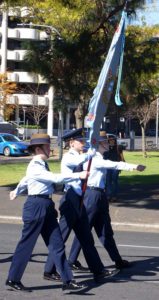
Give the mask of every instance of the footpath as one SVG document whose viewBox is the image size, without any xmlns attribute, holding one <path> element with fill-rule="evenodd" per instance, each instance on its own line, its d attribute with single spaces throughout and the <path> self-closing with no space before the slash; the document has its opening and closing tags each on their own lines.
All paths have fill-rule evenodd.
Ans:
<svg viewBox="0 0 159 300">
<path fill-rule="evenodd" d="M 120 192 L 118 201 L 110 204 L 110 212 L 112 223 L 114 230 L 132 231 L 149 232 L 159 232 L 159 187 L 154 185 L 155 186 L 150 186 L 143 187 L 141 186 L 121 186 L 121 190 Z M 25 201 L 26 196 L 24 195 L 19 197 L 13 201 L 9 201 L 9 193 L 14 187 L 0 187 L 0 223 L 21 223 L 22 208 Z M 58 210 L 61 193 L 53 194 L 53 199 Z"/>
</svg>

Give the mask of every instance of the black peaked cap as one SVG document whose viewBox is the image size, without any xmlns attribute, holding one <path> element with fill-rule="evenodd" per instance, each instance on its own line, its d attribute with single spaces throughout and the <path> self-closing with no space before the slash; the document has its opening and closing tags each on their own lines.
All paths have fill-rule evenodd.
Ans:
<svg viewBox="0 0 159 300">
<path fill-rule="evenodd" d="M 85 136 L 85 132 L 83 128 L 79 128 L 79 129 L 72 130 L 68 133 L 62 136 L 62 139 L 65 141 L 67 141 L 75 139 L 80 140 L 80 139 L 84 139 L 86 138 Z"/>
</svg>

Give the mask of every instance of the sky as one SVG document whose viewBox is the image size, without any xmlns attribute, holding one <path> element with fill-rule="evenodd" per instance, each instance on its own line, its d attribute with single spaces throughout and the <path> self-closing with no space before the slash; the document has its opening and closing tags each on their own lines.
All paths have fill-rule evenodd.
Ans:
<svg viewBox="0 0 159 300">
<path fill-rule="evenodd" d="M 137 15 L 136 19 L 132 20 L 130 24 L 137 25 L 142 25 L 144 20 L 144 25 L 151 26 L 155 25 L 159 25 L 159 0 L 146 0 L 145 2 L 144 9 L 142 10 L 137 10 Z"/>
</svg>

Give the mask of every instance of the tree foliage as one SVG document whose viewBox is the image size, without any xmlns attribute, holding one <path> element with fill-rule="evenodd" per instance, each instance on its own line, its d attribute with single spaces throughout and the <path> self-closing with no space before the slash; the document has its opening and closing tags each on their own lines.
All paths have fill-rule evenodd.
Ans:
<svg viewBox="0 0 159 300">
<path fill-rule="evenodd" d="M 55 87 L 56 95 L 56 99 L 61 99 L 60 105 L 70 101 L 80 105 L 79 116 L 84 117 L 87 107 L 88 102 L 91 96 L 109 47 L 113 35 L 120 18 L 121 14 L 127 0 L 49 0 L 37 1 L 33 0 L 17 0 L 16 3 L 21 7 L 26 5 L 28 14 L 22 21 L 37 24 L 49 25 L 51 29 L 48 33 L 48 40 L 44 42 L 32 43 L 27 46 L 29 50 L 26 59 L 28 70 L 40 73 L 49 83 Z M 130 0 L 127 5 L 127 10 L 129 15 L 144 4 L 145 0 Z M 54 27 L 60 32 L 61 38 L 55 34 Z M 9 1 L 6 2 L 14 5 L 16 1 Z"/>
<path fill-rule="evenodd" d="M 119 12 L 125 7 L 126 0 L 44 0 L 40 1 L 30 0 L 23 0 L 23 7 L 26 2 L 30 12 L 29 17 L 30 18 L 34 17 L 34 23 L 44 24 L 54 26 L 60 31 L 63 37 L 68 39 L 73 40 L 79 37 L 82 32 L 86 30 L 91 34 L 96 34 L 98 31 L 100 35 L 104 32 L 106 35 L 110 30 L 110 23 L 116 24 L 116 21 L 119 20 Z M 129 14 L 133 12 L 144 4 L 145 0 L 130 0 L 127 5 L 127 9 Z"/>
<path fill-rule="evenodd" d="M 123 71 L 123 92 L 125 95 L 125 99 L 129 106 L 133 106 L 135 104 L 141 106 L 146 103 L 150 103 L 156 99 L 159 92 L 159 26 L 153 27 L 129 27 L 127 31 L 126 38 L 126 43 L 124 63 Z"/>
<path fill-rule="evenodd" d="M 155 118 L 156 106 L 156 100 L 159 94 L 159 26 L 149 27 L 131 27 L 131 26 L 127 29 L 126 40 L 126 44 L 123 73 L 123 82 L 122 86 L 123 98 L 125 99 L 125 103 L 126 113 L 132 118 L 136 118 L 139 120 L 142 132 L 143 141 L 142 146 L 144 154 L 145 152 L 145 133 L 146 127 L 151 118 Z"/>
<path fill-rule="evenodd" d="M 10 114 L 12 113 L 15 107 L 16 106 L 12 104 L 7 106 L 9 97 L 10 96 L 15 93 L 17 88 L 16 83 L 9 81 L 7 77 L 7 74 L 2 74 L 1 72 L 0 77 L 0 111 L 3 111 L 4 117 L 5 120 L 9 119 Z"/>
<path fill-rule="evenodd" d="M 61 38 L 55 35 L 53 28 L 50 32 L 50 41 L 48 35 L 48 41 L 34 44 L 27 45 L 29 51 L 27 55 L 26 60 L 29 69 L 40 73 L 47 79 L 50 84 L 54 85 L 56 91 L 56 95 L 66 101 L 70 100 L 80 104 L 83 109 L 81 115 L 85 116 L 85 111 L 93 89 L 95 87 L 102 65 L 107 53 L 111 40 L 125 4 L 126 0 L 112 1 L 79 0 L 71 1 L 62 0 L 54 1 L 45 0 L 34 3 L 30 8 L 30 17 L 34 14 L 34 23 L 38 23 L 56 27 L 61 34 Z M 128 12 L 131 13 L 136 8 L 140 6 L 145 1 L 128 1 Z M 32 0 L 27 2 L 31 4 Z"/>
</svg>

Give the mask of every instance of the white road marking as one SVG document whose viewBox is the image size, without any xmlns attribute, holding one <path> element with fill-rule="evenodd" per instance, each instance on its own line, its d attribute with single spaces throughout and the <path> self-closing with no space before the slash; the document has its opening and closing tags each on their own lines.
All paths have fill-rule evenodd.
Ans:
<svg viewBox="0 0 159 300">
<path fill-rule="evenodd" d="M 142 282 L 148 283 L 152 283 L 159 284 L 159 281 L 144 281 Z"/>
<path fill-rule="evenodd" d="M 118 244 L 119 247 L 123 247 L 138 248 L 153 249 L 159 249 L 159 246 L 149 246 L 137 245 L 133 245 L 129 244 L 131 245 L 123 244 Z"/>
<path fill-rule="evenodd" d="M 9 216 L 0 216 L 0 219 L 5 220 L 13 220 L 22 221 L 22 218 L 21 217 Z"/>
<path fill-rule="evenodd" d="M 159 229 L 159 224 L 152 224 L 138 223 L 130 223 L 124 222 L 126 223 L 122 222 L 112 222 L 112 225 L 115 226 L 123 226 L 127 227 L 128 226 L 136 227 L 141 228 L 139 227 L 146 228 L 154 228 Z"/>
</svg>

